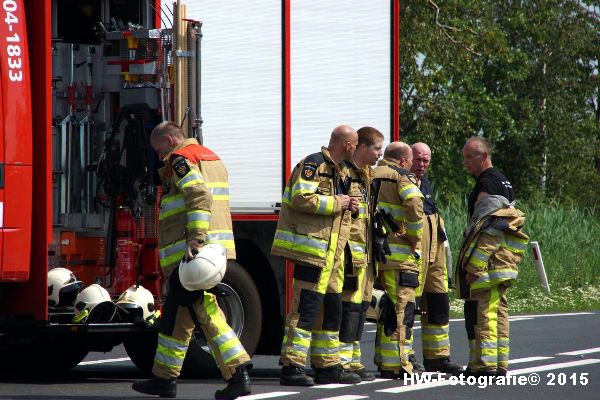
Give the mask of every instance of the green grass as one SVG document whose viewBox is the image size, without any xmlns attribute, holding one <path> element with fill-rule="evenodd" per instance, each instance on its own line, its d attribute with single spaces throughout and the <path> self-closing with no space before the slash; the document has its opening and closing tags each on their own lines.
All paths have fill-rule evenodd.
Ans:
<svg viewBox="0 0 600 400">
<path fill-rule="evenodd" d="M 596 209 L 584 209 L 571 205 L 550 202 L 546 204 L 531 204 L 517 203 L 517 207 L 524 211 L 526 215 L 525 231 L 533 242 L 538 240 L 552 294 L 548 296 L 541 288 L 533 262 L 530 247 L 519 267 L 519 278 L 508 294 L 510 307 L 512 313 L 587 310 L 600 310 L 600 220 Z M 454 198 L 440 208 L 446 222 L 446 228 L 455 262 L 462 239 L 462 233 L 466 225 L 466 198 Z M 453 298 L 451 310 L 462 314 L 462 302 Z"/>
</svg>

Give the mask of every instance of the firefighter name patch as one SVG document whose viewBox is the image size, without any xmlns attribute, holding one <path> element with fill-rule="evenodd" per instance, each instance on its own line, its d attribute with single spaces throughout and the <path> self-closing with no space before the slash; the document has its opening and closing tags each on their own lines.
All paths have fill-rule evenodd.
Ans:
<svg viewBox="0 0 600 400">
<path fill-rule="evenodd" d="M 318 166 L 314 163 L 305 163 L 302 170 L 302 178 L 306 180 L 310 180 L 314 179 L 316 173 L 317 167 Z"/>
<path fill-rule="evenodd" d="M 183 178 L 190 170 L 190 168 L 187 163 L 184 157 L 181 158 L 177 159 L 174 165 L 173 164 L 173 169 L 175 173 L 179 178 Z"/>
</svg>

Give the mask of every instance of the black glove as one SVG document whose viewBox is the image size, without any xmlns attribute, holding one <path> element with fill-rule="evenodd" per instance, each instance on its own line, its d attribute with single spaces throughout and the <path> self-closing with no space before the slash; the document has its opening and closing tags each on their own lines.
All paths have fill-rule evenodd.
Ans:
<svg viewBox="0 0 600 400">
<path fill-rule="evenodd" d="M 392 300 L 385 293 L 380 300 L 380 307 L 381 309 L 380 314 L 379 323 L 383 325 L 384 329 L 384 334 L 388 337 L 392 335 L 397 329 L 397 318 L 396 307 Z"/>
<path fill-rule="evenodd" d="M 387 242 L 387 238 L 385 236 L 381 237 L 375 235 L 373 241 L 373 246 L 372 253 L 375 261 L 385 264 L 387 261 L 386 255 L 391 255 L 391 251 L 389 246 Z"/>
<path fill-rule="evenodd" d="M 387 234 L 384 227 L 383 222 L 383 218 L 380 213 L 376 213 L 374 217 L 373 230 L 373 246 L 372 250 L 373 258 L 378 262 L 385 264 L 387 260 L 386 255 L 391 255 L 391 251 L 389 246 L 387 242 Z"/>
</svg>

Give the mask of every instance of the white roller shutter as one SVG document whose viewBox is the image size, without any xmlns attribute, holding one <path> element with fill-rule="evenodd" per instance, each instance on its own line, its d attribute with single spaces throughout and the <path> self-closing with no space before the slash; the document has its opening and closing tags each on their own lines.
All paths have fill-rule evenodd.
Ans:
<svg viewBox="0 0 600 400">
<path fill-rule="evenodd" d="M 292 165 L 308 154 L 318 151 L 321 145 L 326 145 L 332 128 L 345 122 L 356 129 L 366 125 L 376 127 L 389 139 L 391 127 L 391 2 L 387 0 L 355 0 L 337 1 L 301 0 L 291 2 L 291 85 Z"/>
<path fill-rule="evenodd" d="M 281 200 L 282 164 L 282 2 L 259 0 L 232 1 L 212 0 L 186 0 L 188 18 L 203 21 L 202 62 L 202 111 L 204 144 L 221 156 L 229 171 L 232 208 L 247 210 L 266 207 Z"/>
</svg>

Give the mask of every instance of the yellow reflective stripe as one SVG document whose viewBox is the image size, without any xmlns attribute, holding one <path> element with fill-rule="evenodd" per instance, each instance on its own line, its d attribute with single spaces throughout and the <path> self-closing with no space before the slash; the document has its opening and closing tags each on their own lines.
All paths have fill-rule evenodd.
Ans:
<svg viewBox="0 0 600 400">
<path fill-rule="evenodd" d="M 326 355 L 337 354 L 339 350 L 339 345 L 340 345 L 338 332 L 334 331 L 313 331 L 312 335 L 311 348 L 311 355 Z"/>
<path fill-rule="evenodd" d="M 423 197 L 423 196 L 420 190 L 413 184 L 410 184 L 400 188 L 398 192 L 400 197 L 403 201 L 416 197 Z"/>
<path fill-rule="evenodd" d="M 155 357 L 155 361 L 170 367 L 178 369 L 182 366 L 187 350 L 187 345 L 183 345 L 179 344 L 175 345 L 173 341 L 165 340 L 164 335 L 162 338 L 159 334 L 159 339 L 156 351 Z"/>
<path fill-rule="evenodd" d="M 359 214 L 358 218 L 361 219 L 365 219 L 368 217 L 367 212 L 368 208 L 367 203 L 363 202 L 359 202 Z"/>
<path fill-rule="evenodd" d="M 160 263 L 161 267 L 165 267 L 182 259 L 187 249 L 187 243 L 184 239 L 163 247 L 159 249 L 159 253 Z"/>
<path fill-rule="evenodd" d="M 501 243 L 501 247 L 506 248 L 512 252 L 518 254 L 523 254 L 529 240 L 516 237 L 517 236 L 507 234 L 505 236 L 505 240 Z"/>
<path fill-rule="evenodd" d="M 316 208 L 315 213 L 319 215 L 331 215 L 333 212 L 335 200 L 333 196 L 317 195 L 317 204 Z"/>
<path fill-rule="evenodd" d="M 328 283 L 331 278 L 331 274 L 333 269 L 335 258 L 336 248 L 336 244 L 338 240 L 339 235 L 336 233 L 331 233 L 330 243 L 334 244 L 327 248 L 327 243 L 324 244 L 327 250 L 326 257 L 326 262 L 325 266 L 321 272 L 320 277 L 315 290 L 318 293 L 325 294 L 328 286 Z M 341 292 L 343 284 L 343 276 L 340 274 L 338 274 L 337 281 L 337 286 Z M 344 253 L 342 252 L 341 260 L 339 265 L 344 265 Z M 342 269 L 338 269 L 338 272 L 342 271 Z"/>
<path fill-rule="evenodd" d="M 163 197 L 161 200 L 159 220 L 163 220 L 173 215 L 185 212 L 186 208 L 184 199 L 182 193 L 177 193 L 179 194 Z"/>
<path fill-rule="evenodd" d="M 359 267 L 357 276 L 358 288 L 362 288 L 363 284 L 365 278 L 366 268 L 360 268 Z M 363 291 L 359 289 L 355 291 L 351 297 L 351 302 L 352 302 L 356 304 L 360 304 L 362 299 Z"/>
<path fill-rule="evenodd" d="M 208 230 L 207 235 L 206 243 L 212 243 L 219 244 L 226 248 L 234 248 L 235 244 L 234 243 L 234 236 L 232 230 L 227 229 L 223 230 Z"/>
<path fill-rule="evenodd" d="M 318 187 L 318 183 L 311 181 L 307 181 L 302 179 L 298 179 L 295 183 L 292 188 L 292 196 L 300 195 L 305 194 L 312 194 L 317 192 Z"/>
<path fill-rule="evenodd" d="M 479 248 L 475 248 L 470 257 L 468 262 L 473 265 L 477 267 L 479 269 L 486 270 L 490 255 L 489 253 Z"/>
<path fill-rule="evenodd" d="M 342 365 L 350 364 L 352 362 L 353 358 L 353 343 L 348 343 L 340 342 L 339 354 Z"/>
<path fill-rule="evenodd" d="M 423 225 L 422 221 L 409 221 L 407 220 L 405 224 L 406 232 L 409 235 L 414 237 L 421 238 L 422 234 Z"/>
<path fill-rule="evenodd" d="M 205 182 L 203 176 L 198 172 L 194 170 L 190 170 L 185 176 L 177 181 L 176 185 L 179 190 L 182 190 L 187 187 L 199 184 L 204 184 Z"/>
<path fill-rule="evenodd" d="M 394 218 L 395 219 L 399 221 L 404 221 L 404 215 L 403 206 L 385 202 L 379 202 L 378 206 L 380 209 L 384 209 L 390 213 Z"/>
<path fill-rule="evenodd" d="M 291 232 L 277 229 L 273 245 L 277 247 L 283 248 L 295 251 L 298 251 L 320 257 L 325 257 L 325 253 L 327 249 L 328 242 L 326 241 L 299 234 L 295 234 Z"/>
<path fill-rule="evenodd" d="M 187 228 L 192 229 L 207 230 L 209 226 L 209 223 L 211 215 L 211 211 L 199 210 L 192 210 L 187 212 Z"/>
<path fill-rule="evenodd" d="M 286 204 L 290 206 L 291 206 L 291 193 L 289 187 L 286 186 L 284 192 L 282 199 L 282 203 Z"/>
</svg>

